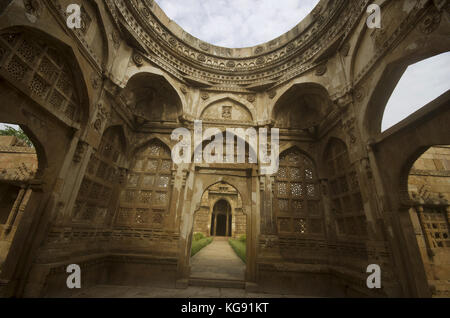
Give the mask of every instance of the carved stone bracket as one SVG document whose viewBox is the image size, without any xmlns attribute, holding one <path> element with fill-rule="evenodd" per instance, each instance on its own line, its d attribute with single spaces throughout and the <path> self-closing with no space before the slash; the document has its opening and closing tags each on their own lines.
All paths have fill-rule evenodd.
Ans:
<svg viewBox="0 0 450 318">
<path fill-rule="evenodd" d="M 141 54 L 137 52 L 134 52 L 133 55 L 133 61 L 137 67 L 139 67 L 143 66 L 144 62 L 143 58 Z"/>
<path fill-rule="evenodd" d="M 94 128 L 99 132 L 101 132 L 102 128 L 109 117 L 110 113 L 104 104 L 100 102 L 98 105 L 98 110 L 97 117 L 94 123 Z"/>
<path fill-rule="evenodd" d="M 342 126 L 348 135 L 350 139 L 350 143 L 352 144 L 356 143 L 357 139 L 355 135 L 355 125 L 356 121 L 355 117 L 353 117 L 343 122 Z"/>
<path fill-rule="evenodd" d="M 418 25 L 418 28 L 420 32 L 427 35 L 432 33 L 433 32 L 439 27 L 441 20 L 441 14 L 437 9 L 433 8 L 433 9 L 429 11 Z"/>
<path fill-rule="evenodd" d="M 263 192 L 265 191 L 266 181 L 266 176 L 264 175 L 260 175 L 259 179 L 260 183 L 260 191 Z"/>
<path fill-rule="evenodd" d="M 42 3 L 38 0 L 23 0 L 24 5 L 26 14 L 28 19 L 33 23 L 40 17 L 42 10 L 43 6 Z"/>
<path fill-rule="evenodd" d="M 81 140 L 80 140 L 77 145 L 74 156 L 73 155 L 73 160 L 75 163 L 79 163 L 82 159 L 86 152 L 88 145 L 87 143 Z"/>
<path fill-rule="evenodd" d="M 128 173 L 129 173 L 128 169 L 121 167 L 119 168 L 118 169 L 118 180 L 119 184 L 123 185 L 124 184 L 127 182 Z"/>
<path fill-rule="evenodd" d="M 340 97 L 336 100 L 333 102 L 337 105 L 341 112 L 345 112 L 348 108 L 353 102 L 353 94 L 349 93 L 346 94 Z"/>
<path fill-rule="evenodd" d="M 91 76 L 91 84 L 93 88 L 93 89 L 97 89 L 101 87 L 102 81 L 103 81 L 101 76 L 95 73 Z"/>
<path fill-rule="evenodd" d="M 364 170 L 368 179 L 372 179 L 373 178 L 373 174 L 370 163 L 370 159 L 367 157 L 361 159 L 361 166 Z"/>
<path fill-rule="evenodd" d="M 187 178 L 189 174 L 189 170 L 187 169 L 183 169 L 182 174 L 182 186 L 185 187 L 186 185 Z"/>
<path fill-rule="evenodd" d="M 321 76 L 325 75 L 325 74 L 327 71 L 327 64 L 326 62 L 321 64 L 316 68 L 316 73 L 315 71 L 316 76 Z"/>
</svg>

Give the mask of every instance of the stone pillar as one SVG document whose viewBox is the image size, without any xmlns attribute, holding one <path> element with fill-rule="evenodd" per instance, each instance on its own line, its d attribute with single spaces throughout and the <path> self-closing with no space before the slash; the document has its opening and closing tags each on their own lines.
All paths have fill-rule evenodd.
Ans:
<svg viewBox="0 0 450 318">
<path fill-rule="evenodd" d="M 182 199 L 182 189 L 184 185 L 183 180 L 185 171 L 181 168 L 173 167 L 172 170 L 171 182 L 170 183 L 171 188 L 170 195 L 171 195 L 170 200 L 169 206 L 168 215 L 165 221 L 166 228 L 171 231 L 178 232 L 178 225 L 179 223 L 177 210 L 177 206 Z"/>
<path fill-rule="evenodd" d="M 247 219 L 247 252 L 246 281 L 250 283 L 256 283 L 256 265 L 258 245 L 260 229 L 260 210 L 261 206 L 260 185 L 260 179 L 258 175 L 258 171 L 255 166 L 249 173 L 250 182 L 248 182 L 248 192 L 249 196 L 246 203 L 246 210 L 248 214 Z"/>
<path fill-rule="evenodd" d="M 230 230 L 229 221 L 230 223 L 229 216 L 230 216 L 228 211 L 227 212 L 226 228 L 226 235 L 228 238 L 229 234 L 229 228 Z"/>
<path fill-rule="evenodd" d="M 187 288 L 190 271 L 189 265 L 190 253 L 191 238 L 194 214 L 196 210 L 200 208 L 201 203 L 197 205 L 195 201 L 197 200 L 195 196 L 195 167 L 193 164 L 190 170 L 186 171 L 186 177 L 184 182 L 185 186 L 183 194 L 183 204 L 179 204 L 180 210 L 180 236 L 179 253 L 177 269 L 177 281 L 176 286 L 179 288 Z M 197 202 L 201 202 L 201 194 L 200 195 Z"/>
<path fill-rule="evenodd" d="M 12 227 L 16 224 L 17 216 L 19 209 L 22 204 L 26 191 L 23 187 L 20 190 L 11 210 L 8 217 L 5 228 L 4 227 L 5 237 L 11 231 Z"/>
<path fill-rule="evenodd" d="M 216 232 L 217 228 L 217 213 L 212 212 L 214 213 L 214 236 L 218 235 L 217 234 L 217 230 Z"/>
<path fill-rule="evenodd" d="M 51 207 L 52 202 L 50 193 L 44 192 L 41 181 L 34 180 L 30 186 L 31 190 L 29 200 L 20 216 L 20 223 L 17 228 L 14 239 L 11 244 L 8 255 L 3 264 L 2 271 L 0 274 L 0 297 L 7 297 L 20 296 L 22 292 L 27 276 L 28 270 L 31 266 L 36 249 L 36 245 L 41 242 L 46 231 L 38 231 L 41 225 L 45 223 L 45 215 Z"/>
<path fill-rule="evenodd" d="M 274 218 L 272 209 L 273 195 L 272 187 L 274 181 L 274 177 L 266 175 L 259 176 L 260 188 L 260 193 L 261 217 L 260 230 L 261 234 L 266 235 L 274 235 L 276 232 L 276 221 Z"/>
<path fill-rule="evenodd" d="M 72 220 L 72 212 L 78 193 L 79 189 L 84 178 L 91 155 L 94 151 L 93 147 L 84 141 L 79 139 L 78 137 L 74 137 L 69 154 L 72 154 L 72 159 L 62 172 L 65 173 L 64 183 L 62 186 L 61 194 L 59 200 L 60 209 L 56 213 L 56 225 L 63 226 L 70 224 Z"/>
<path fill-rule="evenodd" d="M 389 270 L 392 271 L 391 281 L 387 281 L 389 289 L 386 290 L 388 296 L 431 297 L 427 279 L 422 260 L 409 213 L 410 206 L 400 204 L 402 201 L 400 190 L 396 189 L 396 193 L 392 193 L 388 186 L 383 183 L 384 178 L 378 163 L 376 154 L 374 151 L 374 145 L 369 145 L 368 160 L 370 171 L 370 175 L 373 180 L 371 189 L 372 193 L 371 196 L 376 204 L 376 217 L 374 224 L 375 237 L 385 239 L 382 241 L 372 241 L 373 249 L 371 250 L 376 251 L 376 246 L 385 245 L 384 249 L 388 254 L 388 260 L 391 265 Z M 386 189 L 391 192 L 386 194 Z M 404 195 L 409 196 L 406 192 Z"/>
</svg>

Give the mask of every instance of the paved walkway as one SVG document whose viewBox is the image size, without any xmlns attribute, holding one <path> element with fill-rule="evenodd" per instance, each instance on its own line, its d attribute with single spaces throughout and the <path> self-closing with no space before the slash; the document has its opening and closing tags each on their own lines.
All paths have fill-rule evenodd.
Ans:
<svg viewBox="0 0 450 318">
<path fill-rule="evenodd" d="M 185 289 L 176 289 L 152 287 L 97 285 L 82 290 L 71 296 L 75 298 L 295 298 L 302 297 L 297 295 L 281 294 L 249 293 L 244 289 L 225 288 L 190 286 Z M 235 253 L 228 242 L 228 238 L 215 238 L 213 242 L 195 255 L 191 260 L 191 278 L 223 279 L 230 280 L 244 280 L 246 266 L 242 261 Z"/>
<path fill-rule="evenodd" d="M 246 265 L 236 254 L 230 245 L 228 241 L 229 238 L 215 237 L 213 242 L 204 248 L 190 259 L 191 272 L 191 278 L 223 279 L 228 280 L 245 280 L 245 275 Z"/>
</svg>

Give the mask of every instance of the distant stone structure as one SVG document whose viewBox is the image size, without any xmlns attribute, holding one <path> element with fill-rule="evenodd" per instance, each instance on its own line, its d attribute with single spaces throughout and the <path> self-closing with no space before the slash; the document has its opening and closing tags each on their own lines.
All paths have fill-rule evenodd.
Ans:
<svg viewBox="0 0 450 318">
<path fill-rule="evenodd" d="M 68 264 L 81 266 L 83 288 L 100 284 L 184 288 L 190 285 L 190 247 L 194 231 L 235 237 L 245 233 L 247 248 L 245 288 L 249 291 L 294 293 L 307 296 L 412 297 L 449 296 L 448 206 L 444 181 L 449 169 L 439 153 L 430 154 L 437 159 L 432 170 L 428 155 L 411 170 L 417 159 L 432 146 L 449 145 L 450 95 L 448 91 L 384 133 L 380 132 L 385 105 L 408 65 L 450 50 L 450 5 L 448 0 L 419 0 L 373 1 L 321 0 L 312 12 L 292 30 L 267 43 L 247 48 L 220 48 L 193 37 L 168 18 L 153 0 L 81 0 L 82 26 L 78 29 L 68 29 L 66 9 L 71 0 L 3 0 L 0 5 L 0 122 L 20 125 L 36 148 L 17 147 L 12 139 L 1 148 L 2 210 L 0 295 L 6 297 L 70 296 L 74 292 L 66 287 Z M 262 163 L 221 164 L 193 163 L 173 164 L 171 153 L 178 141 L 170 137 L 175 128 L 184 128 L 193 133 L 195 120 L 202 120 L 204 128 L 218 128 L 216 137 L 229 128 L 280 129 L 280 168 L 275 175 L 262 174 Z M 381 289 L 369 289 L 366 284 L 369 264 L 378 264 L 382 271 Z M 381 6 L 381 29 L 367 27 L 367 7 L 374 2 Z M 199 147 L 209 148 L 212 142 L 206 139 Z"/>
<path fill-rule="evenodd" d="M 38 163 L 36 154 L 34 149 L 28 146 L 22 141 L 13 136 L 0 136 L 0 269 L 7 255 L 16 230 L 22 215 L 32 191 L 29 189 L 29 185 L 37 170 Z"/>
<path fill-rule="evenodd" d="M 242 200 L 237 190 L 226 183 L 217 183 L 209 188 L 204 193 L 202 197 L 200 210 L 195 213 L 194 228 L 194 233 L 201 233 L 207 236 L 221 236 L 238 237 L 246 234 L 246 216 L 243 211 L 242 206 Z"/>
<path fill-rule="evenodd" d="M 408 181 L 410 194 L 416 204 L 410 211 L 412 221 L 420 249 L 430 287 L 434 295 L 449 297 L 450 265 L 449 251 L 450 246 L 450 146 L 434 146 L 425 152 L 414 164 L 411 170 Z"/>
</svg>

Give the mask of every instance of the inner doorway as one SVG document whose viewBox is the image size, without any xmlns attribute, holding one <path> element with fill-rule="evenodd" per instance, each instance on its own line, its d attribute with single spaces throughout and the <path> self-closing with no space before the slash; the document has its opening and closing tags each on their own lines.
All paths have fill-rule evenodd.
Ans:
<svg viewBox="0 0 450 318">
<path fill-rule="evenodd" d="M 214 205 L 213 212 L 211 218 L 211 236 L 215 236 L 230 237 L 232 233 L 232 218 L 231 207 L 228 201 L 221 199 Z"/>
<path fill-rule="evenodd" d="M 234 186 L 225 182 L 219 182 L 208 187 L 204 192 L 199 203 L 199 208 L 194 215 L 194 219 L 191 250 L 191 257 L 189 261 L 190 272 L 189 277 L 189 283 L 195 285 L 202 286 L 205 282 L 218 285 L 235 286 L 232 288 L 243 288 L 245 279 L 246 267 L 246 250 L 247 216 L 243 208 L 244 204 L 241 195 Z M 240 254 L 237 253 L 233 244 L 238 241 L 241 243 Z"/>
</svg>

